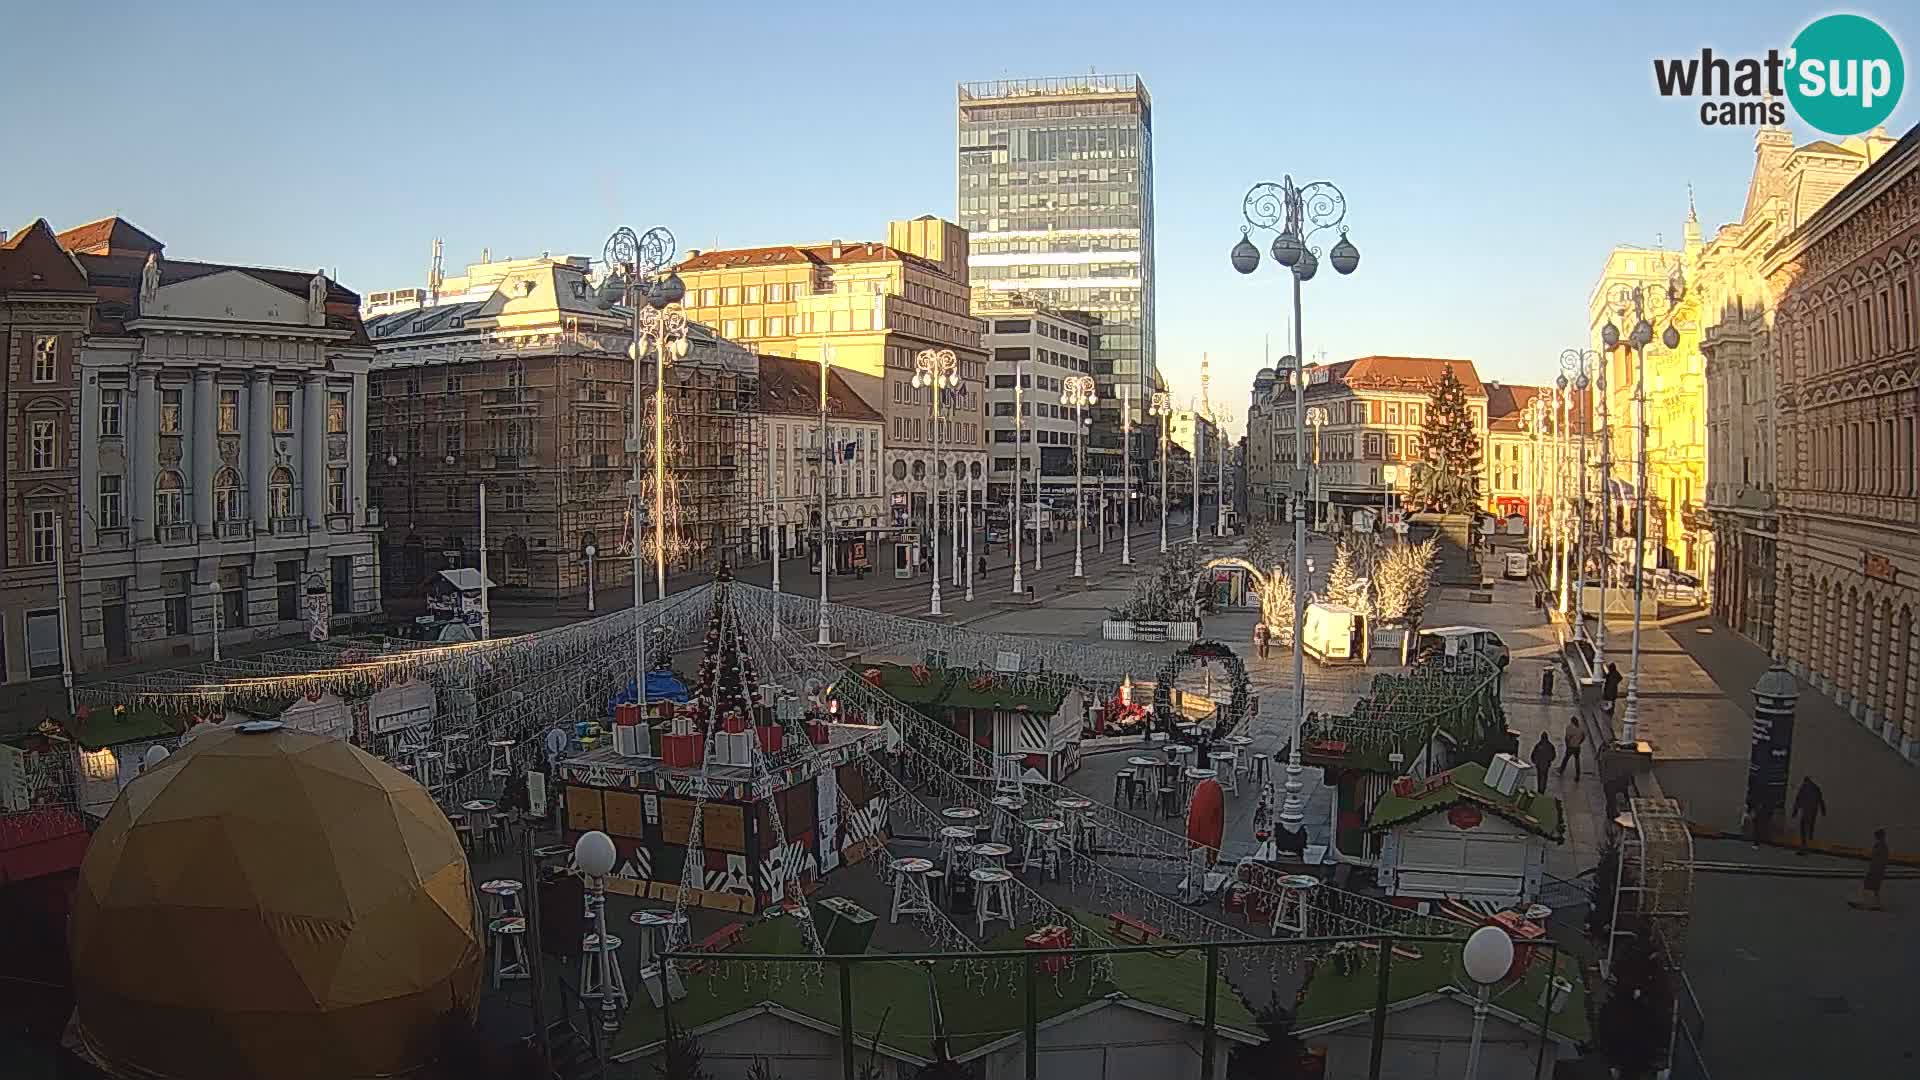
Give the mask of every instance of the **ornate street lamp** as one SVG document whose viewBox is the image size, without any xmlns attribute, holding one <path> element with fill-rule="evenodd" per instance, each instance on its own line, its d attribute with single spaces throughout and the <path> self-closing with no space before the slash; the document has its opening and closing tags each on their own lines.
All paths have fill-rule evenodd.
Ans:
<svg viewBox="0 0 1920 1080">
<path fill-rule="evenodd" d="M 925 349 L 916 354 L 915 373 L 911 381 L 913 388 L 930 388 L 933 429 L 932 440 L 934 465 L 929 474 L 931 517 L 929 536 L 932 549 L 932 573 L 929 618 L 945 617 L 941 601 L 939 515 L 941 465 L 939 454 L 942 397 L 959 385 L 956 354 L 950 349 Z"/>
<path fill-rule="evenodd" d="M 673 234 L 663 227 L 653 227 L 640 236 L 622 225 L 607 241 L 603 254 L 608 270 L 623 280 L 633 320 L 629 353 L 632 363 L 632 424 L 627 447 L 633 466 L 629 495 L 634 531 L 631 547 L 635 633 L 634 637 L 636 701 L 644 716 L 646 709 L 646 621 L 644 603 L 644 559 L 639 533 L 640 506 L 643 493 L 640 424 L 644 364 L 649 340 L 653 343 L 657 369 L 653 442 L 655 471 L 655 550 L 658 597 L 665 594 L 664 547 L 665 510 L 664 505 L 664 371 L 670 354 L 676 359 L 687 354 L 685 318 L 677 302 L 684 296 L 684 285 L 677 274 L 660 275 L 670 267 L 677 250 Z"/>
<path fill-rule="evenodd" d="M 1292 489 L 1297 494 L 1306 487 L 1302 461 L 1305 438 L 1305 376 L 1300 287 L 1317 272 L 1317 249 L 1310 245 L 1315 234 L 1338 229 L 1339 240 L 1328 254 L 1336 272 L 1344 276 L 1358 268 L 1359 252 L 1347 236 L 1344 220 L 1347 205 L 1342 191 L 1325 180 L 1297 188 L 1289 175 L 1278 184 L 1267 182 L 1254 185 L 1243 199 L 1243 215 L 1247 223 L 1230 257 L 1236 271 L 1250 275 L 1259 265 L 1259 249 L 1250 241 L 1250 229 L 1276 230 L 1270 250 L 1276 264 L 1291 271 L 1294 338 L 1295 479 Z M 1294 513 L 1294 558 L 1295 562 L 1294 629 L 1292 651 L 1295 700 L 1293 735 L 1286 769 L 1285 798 L 1279 820 L 1292 832 L 1302 827 L 1301 724 L 1307 711 L 1301 631 L 1305 604 L 1305 520 L 1297 498 Z"/>
<path fill-rule="evenodd" d="M 1635 386 L 1634 393 L 1636 452 L 1635 457 L 1636 487 L 1635 550 L 1631 566 L 1634 574 L 1634 613 L 1631 642 L 1631 662 L 1621 741 L 1630 745 L 1637 743 L 1638 691 L 1644 584 L 1644 560 L 1647 520 L 1647 443 L 1648 433 L 1645 376 L 1645 351 L 1654 339 L 1654 321 L 1667 323 L 1659 339 L 1667 350 L 1677 349 L 1681 339 L 1673 320 L 1686 291 L 1685 280 L 1677 265 L 1663 288 L 1649 293 L 1644 287 L 1620 285 L 1609 294 L 1610 305 L 1623 320 L 1630 309 L 1635 319 L 1627 339 L 1635 354 Z M 1612 320 L 1601 328 L 1602 344 L 1608 351 L 1615 349 L 1623 338 Z"/>
<path fill-rule="evenodd" d="M 1075 483 L 1075 553 L 1072 577 L 1076 579 L 1084 578 L 1082 547 L 1082 525 L 1085 513 L 1082 485 L 1084 470 L 1084 448 L 1085 438 L 1091 419 L 1085 411 L 1097 401 L 1096 383 L 1090 375 L 1072 375 L 1063 380 L 1062 402 L 1073 409 L 1077 421 L 1075 437 L 1076 462 Z M 1104 507 L 1101 527 L 1104 528 Z"/>
<path fill-rule="evenodd" d="M 1163 555 L 1168 549 L 1167 529 L 1169 508 L 1168 499 L 1168 471 L 1167 460 L 1169 420 L 1172 414 L 1171 395 L 1164 391 L 1157 391 L 1152 396 L 1149 414 L 1155 417 L 1159 429 L 1160 469 L 1160 551 Z"/>
<path fill-rule="evenodd" d="M 1578 442 L 1576 519 L 1574 564 L 1574 626 L 1577 640 L 1586 633 L 1584 619 L 1584 596 L 1586 577 L 1587 487 L 1587 429 L 1590 425 L 1583 419 L 1576 423 L 1575 432 Z M 1573 413 L 1572 401 L 1585 401 L 1591 384 L 1592 373 L 1598 363 L 1598 354 L 1591 350 L 1567 349 L 1560 354 L 1561 380 L 1569 380 L 1576 396 L 1569 402 L 1569 416 Z M 1596 663 L 1600 663 L 1600 651 L 1596 644 Z M 1599 620 L 1604 625 L 1604 605 Z"/>
</svg>

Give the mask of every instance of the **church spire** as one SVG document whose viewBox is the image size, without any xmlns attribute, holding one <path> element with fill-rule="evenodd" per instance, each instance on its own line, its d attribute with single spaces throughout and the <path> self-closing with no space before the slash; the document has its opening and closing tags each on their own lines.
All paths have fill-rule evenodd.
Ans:
<svg viewBox="0 0 1920 1080">
<path fill-rule="evenodd" d="M 1693 185 L 1689 182 L 1687 186 L 1688 194 L 1688 214 L 1683 230 L 1683 251 L 1689 258 L 1698 252 L 1703 245 L 1702 232 L 1695 205 Z"/>
</svg>

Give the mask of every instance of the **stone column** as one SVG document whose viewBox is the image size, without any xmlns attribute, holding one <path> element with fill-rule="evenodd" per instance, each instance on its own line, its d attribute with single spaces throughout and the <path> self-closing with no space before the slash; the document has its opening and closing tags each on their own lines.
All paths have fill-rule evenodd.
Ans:
<svg viewBox="0 0 1920 1080">
<path fill-rule="evenodd" d="M 155 491 L 158 472 L 159 391 L 156 384 L 157 371 L 149 367 L 139 367 L 135 373 L 133 404 L 133 421 L 127 445 L 131 476 L 130 480 L 135 543 L 155 541 L 156 521 Z"/>
<path fill-rule="evenodd" d="M 325 501 L 327 477 L 325 454 L 325 383 L 323 374 L 313 373 L 303 377 L 301 392 L 302 415 L 300 428 L 301 448 L 300 463 L 304 513 L 309 531 L 325 530 Z"/>
<path fill-rule="evenodd" d="M 213 536 L 213 477 L 218 468 L 215 440 L 217 406 L 213 368 L 195 369 L 191 423 L 192 441 L 192 461 L 189 485 L 192 490 L 194 519 L 199 537 L 204 540 Z"/>
<path fill-rule="evenodd" d="M 1907 620 L 1907 632 L 1904 636 L 1907 650 L 1905 693 L 1905 705 L 1896 725 L 1897 744 L 1902 754 L 1912 761 L 1920 761 L 1920 634 L 1914 634 L 1913 620 L 1910 614 Z"/>
<path fill-rule="evenodd" d="M 368 374 L 354 374 L 348 403 L 349 453 L 349 496 L 355 530 L 365 529 L 366 524 L 367 488 L 369 464 L 368 459 L 366 409 Z"/>
<path fill-rule="evenodd" d="M 274 464 L 271 418 L 272 389 L 268 370 L 258 369 L 253 372 L 248 391 L 249 401 L 248 432 L 242 458 L 246 465 L 249 488 L 249 513 L 256 534 L 265 535 L 271 533 L 269 483 Z"/>
<path fill-rule="evenodd" d="M 1864 678 L 1857 695 L 1862 701 L 1862 720 L 1872 726 L 1877 726 L 1877 715 L 1882 711 L 1886 669 L 1884 661 L 1886 652 L 1884 607 L 1879 601 L 1867 600 L 1863 601 L 1869 626 L 1869 650 L 1861 667 Z"/>
</svg>

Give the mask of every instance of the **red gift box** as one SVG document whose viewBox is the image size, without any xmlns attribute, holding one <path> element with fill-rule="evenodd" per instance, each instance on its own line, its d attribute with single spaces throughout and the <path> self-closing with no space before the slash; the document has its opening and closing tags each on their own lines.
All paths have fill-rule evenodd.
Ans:
<svg viewBox="0 0 1920 1080">
<path fill-rule="evenodd" d="M 640 723 L 640 708 L 635 702 L 617 705 L 615 711 L 615 725 L 620 726 L 634 726 Z"/>
<path fill-rule="evenodd" d="M 783 727 L 777 724 L 770 725 L 756 725 L 756 731 L 761 749 L 764 753 L 773 753 L 779 751 L 784 743 L 785 733 Z"/>
<path fill-rule="evenodd" d="M 830 730 L 827 724 L 823 721 L 813 720 L 806 724 L 807 737 L 813 745 L 825 745 L 829 742 Z"/>
<path fill-rule="evenodd" d="M 1071 947 L 1070 933 L 1065 926 L 1044 926 L 1024 937 L 1024 944 L 1027 949 L 1063 949 Z M 1051 974 L 1057 973 L 1065 969 L 1068 963 L 1068 958 L 1064 956 L 1050 956 L 1041 959 L 1038 963 L 1039 970 Z"/>
<path fill-rule="evenodd" d="M 1391 789 L 1393 794 L 1401 798 L 1410 797 L 1414 794 L 1415 780 L 1410 776 L 1403 776 L 1395 777 L 1392 782 Z"/>
<path fill-rule="evenodd" d="M 669 767 L 690 768 L 699 766 L 702 741 L 702 736 L 688 734 L 686 735 L 664 735 L 661 740 L 661 757 Z"/>
<path fill-rule="evenodd" d="M 740 734 L 747 730 L 746 718 L 737 712 L 727 713 L 723 720 L 723 730 L 729 734 Z"/>
</svg>

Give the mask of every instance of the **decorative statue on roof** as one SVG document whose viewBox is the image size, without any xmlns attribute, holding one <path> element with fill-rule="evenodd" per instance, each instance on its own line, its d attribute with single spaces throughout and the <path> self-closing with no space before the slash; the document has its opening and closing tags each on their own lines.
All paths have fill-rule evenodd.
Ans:
<svg viewBox="0 0 1920 1080">
<path fill-rule="evenodd" d="M 324 271 L 318 271 L 308 284 L 308 320 L 310 325 L 320 326 L 325 324 L 325 305 L 329 287 Z"/>
<path fill-rule="evenodd" d="M 143 267 L 139 299 L 143 308 L 155 302 L 160 284 L 161 270 L 158 252 L 150 252 Z"/>
</svg>

